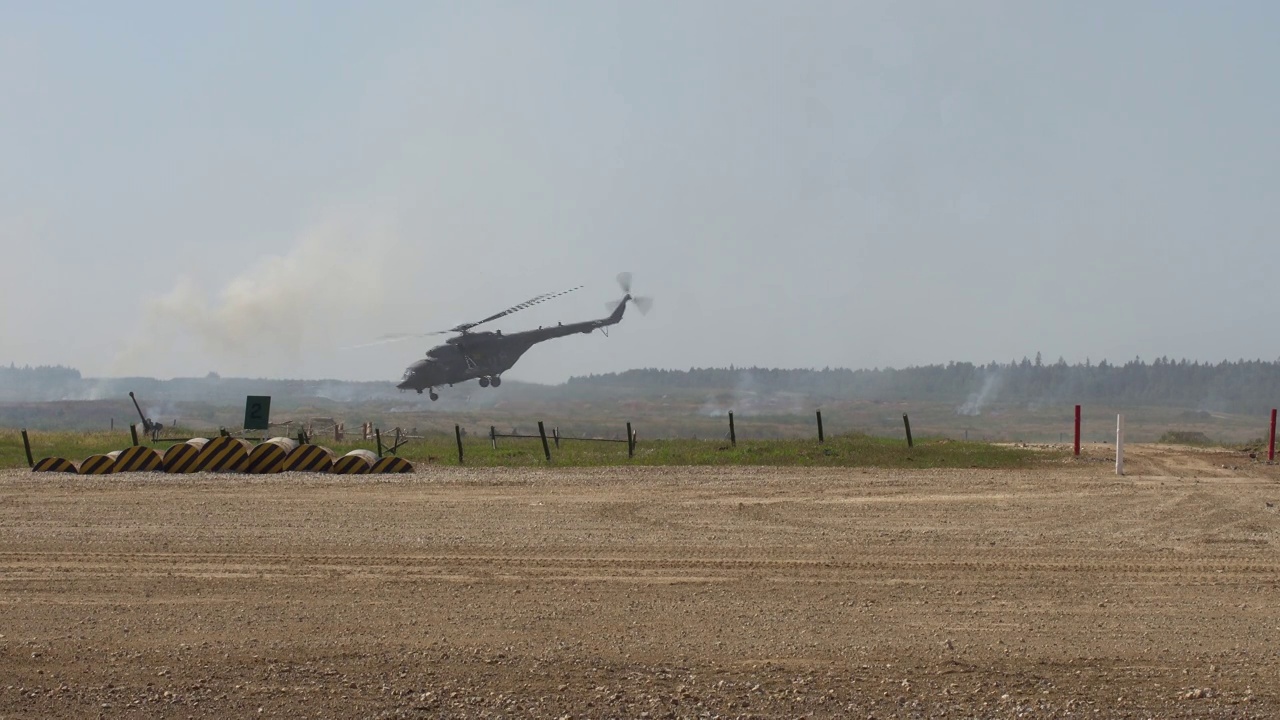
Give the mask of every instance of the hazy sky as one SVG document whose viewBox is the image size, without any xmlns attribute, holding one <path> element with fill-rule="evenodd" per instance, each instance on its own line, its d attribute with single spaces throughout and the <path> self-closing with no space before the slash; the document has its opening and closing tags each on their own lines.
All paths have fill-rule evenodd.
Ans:
<svg viewBox="0 0 1280 720">
<path fill-rule="evenodd" d="M 44 3 L 0 2 L 0 363 L 72 365 L 89 376 L 206 374 L 396 380 L 430 341 L 342 350 L 386 333 L 435 330 L 483 317 L 537 294 L 585 284 L 584 289 L 493 324 L 504 331 L 604 315 L 622 269 L 635 273 L 635 291 L 656 297 L 651 314 L 628 316 L 609 336 L 577 336 L 537 346 L 506 376 L 537 381 L 650 366 L 896 367 L 958 360 L 1003 362 L 1042 352 L 1047 361 L 1183 357 L 1208 361 L 1279 357 L 1276 241 L 1280 220 L 1280 4 L 1269 2 L 710 2 L 388 2 Z"/>
</svg>

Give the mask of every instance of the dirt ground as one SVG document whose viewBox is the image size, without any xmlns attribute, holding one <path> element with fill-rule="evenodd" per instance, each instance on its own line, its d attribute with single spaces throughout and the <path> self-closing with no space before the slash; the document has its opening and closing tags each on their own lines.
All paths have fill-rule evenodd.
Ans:
<svg viewBox="0 0 1280 720">
<path fill-rule="evenodd" d="M 0 471 L 0 717 L 811 717 L 913 718 L 1280 717 L 1280 469 L 1235 453 L 1148 446 L 1127 447 L 1127 477 L 1115 477 L 1109 447 L 1032 471 L 909 471 L 747 468 L 433 469 L 408 476 L 363 477 L 127 474 L 96 479 Z"/>
</svg>

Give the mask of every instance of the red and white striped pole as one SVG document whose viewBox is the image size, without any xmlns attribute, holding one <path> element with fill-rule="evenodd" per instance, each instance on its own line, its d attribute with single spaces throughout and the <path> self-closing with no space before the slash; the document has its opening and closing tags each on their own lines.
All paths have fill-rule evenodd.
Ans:
<svg viewBox="0 0 1280 720">
<path fill-rule="evenodd" d="M 1074 411 L 1074 456 L 1080 456 L 1081 432 L 1081 406 L 1077 404 Z"/>
<path fill-rule="evenodd" d="M 1270 423 L 1268 461 L 1273 463 L 1275 455 L 1275 441 L 1277 418 L 1277 409 L 1273 408 L 1271 412 Z"/>
<path fill-rule="evenodd" d="M 1124 476 L 1123 468 L 1124 454 L 1124 423 L 1122 414 L 1117 414 L 1116 444 L 1116 472 L 1117 476 Z"/>
</svg>

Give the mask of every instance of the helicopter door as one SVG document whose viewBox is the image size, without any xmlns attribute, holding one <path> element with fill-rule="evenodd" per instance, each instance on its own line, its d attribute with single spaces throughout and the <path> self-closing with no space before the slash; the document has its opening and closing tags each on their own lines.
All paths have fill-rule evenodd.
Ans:
<svg viewBox="0 0 1280 720">
<path fill-rule="evenodd" d="M 463 359 L 467 369 L 472 371 L 477 370 L 479 366 L 475 358 L 469 353 L 460 341 L 456 346 Z"/>
</svg>

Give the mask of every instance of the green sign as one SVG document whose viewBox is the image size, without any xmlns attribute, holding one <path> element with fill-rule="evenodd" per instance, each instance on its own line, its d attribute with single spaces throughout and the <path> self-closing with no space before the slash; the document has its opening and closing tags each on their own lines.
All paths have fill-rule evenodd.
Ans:
<svg viewBox="0 0 1280 720">
<path fill-rule="evenodd" d="M 247 430 L 269 430 L 269 422 L 270 396 L 247 396 L 246 401 L 245 416 L 243 428 Z"/>
</svg>

